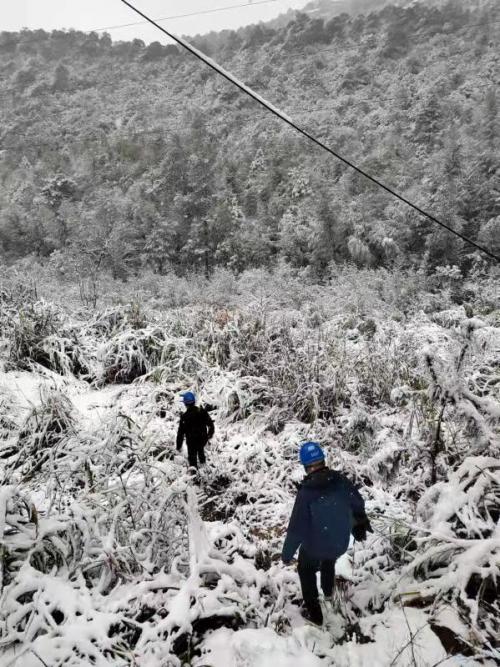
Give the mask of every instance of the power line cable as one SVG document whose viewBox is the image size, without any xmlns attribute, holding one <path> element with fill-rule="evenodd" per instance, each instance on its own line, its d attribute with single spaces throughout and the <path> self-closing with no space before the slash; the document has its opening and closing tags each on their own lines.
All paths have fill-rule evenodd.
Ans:
<svg viewBox="0 0 500 667">
<path fill-rule="evenodd" d="M 500 259 L 489 251 L 466 237 L 414 204 L 387 186 L 332 150 L 304 129 L 298 126 L 281 112 L 268 103 L 246 86 L 236 80 L 219 66 L 199 52 L 195 48 L 176 37 L 171 37 L 191 53 L 204 62 L 234 85 L 242 90 L 276 116 L 307 138 L 315 143 L 376 184 L 414 209 L 422 215 L 430 219 L 498 261 Z M 53 146 L 53 142 L 40 142 L 17 146 L 8 146 L 0 147 L 0 150 L 22 150 L 32 147 Z M 134 136 L 161 132 L 163 134 L 175 134 L 180 130 L 193 128 L 183 126 L 170 130 L 149 130 L 134 132 Z M 152 20 L 146 17 L 146 22 L 150 22 L 169 36 L 171 35 Z M 141 16 L 145 15 L 127 2 L 121 0 Z M 315 109 L 308 111 L 313 113 L 331 109 Z M 83 142 L 87 140 L 83 138 L 76 141 Z M 219 122 L 213 125 L 219 127 Z M 115 137 L 118 141 L 121 137 Z"/>
<path fill-rule="evenodd" d="M 298 125 L 294 121 L 225 70 L 214 61 L 203 54 L 183 39 L 175 35 L 158 24 L 127 0 L 121 0 L 121 2 L 179 44 L 198 59 L 234 85 L 274 115 L 279 118 L 293 129 L 367 179 L 423 216 L 500 263 L 500 257 L 471 239 L 465 236 L 409 200 L 335 151 L 306 130 Z"/>
<path fill-rule="evenodd" d="M 215 13 L 247 7 L 253 7 L 261 5 L 281 2 L 283 0 L 251 0 L 248 2 L 205 10 L 157 18 L 155 21 L 177 20 L 201 15 L 205 15 Z M 108 31 L 124 28 L 147 24 L 149 21 L 140 21 L 122 24 L 118 24 L 85 29 L 75 30 L 75 32 L 88 33 Z M 0 43 L 0 47 L 12 44 L 19 44 L 23 45 L 42 41 L 46 41 L 51 38 L 51 33 L 47 33 L 47 37 L 37 37 L 30 39 L 22 40 L 11 40 Z M 66 35 L 71 33 L 64 32 L 61 34 Z M 32 30 L 39 30 L 37 29 L 29 29 Z"/>
<path fill-rule="evenodd" d="M 233 5 L 184 14 L 176 15 L 154 19 L 156 21 L 176 20 L 201 15 L 246 7 L 279 2 L 283 0 L 255 0 L 237 5 Z M 103 26 L 94 28 L 75 30 L 77 32 L 88 34 L 95 32 L 99 32 L 108 31 L 145 24 L 149 21 L 139 21 L 123 24 L 118 24 L 110 26 Z M 47 33 L 47 36 L 16 40 L 4 41 L 0 44 L 0 47 L 12 44 L 17 44 L 24 45 L 39 42 L 48 41 L 51 37 L 51 33 Z M 488 26 L 500 23 L 500 19 L 485 22 L 481 22 L 473 24 L 466 24 L 460 27 L 454 28 L 453 32 L 447 33 L 451 35 L 458 31 L 476 27 Z M 337 49 L 324 49 L 317 52 L 324 52 Z M 62 37 L 71 33 L 61 31 Z M 298 10 L 302 13 L 310 13 L 310 11 Z M 302 51 L 294 53 L 303 54 L 308 52 Z M 31 32 L 40 29 L 30 29 Z M 331 19 L 338 18 L 334 15 Z M 351 18 L 356 19 L 353 15 Z M 325 21 L 330 20 L 325 18 Z"/>
<path fill-rule="evenodd" d="M 36 101 L 38 98 L 52 96 L 59 94 L 76 94 L 95 91 L 98 92 L 104 89 L 111 88 L 115 88 L 117 93 L 125 89 L 120 87 L 115 80 L 111 82 L 96 84 L 92 87 L 84 88 L 80 88 L 76 87 L 71 90 L 66 90 L 54 92 L 45 90 L 32 95 L 28 98 L 21 98 L 24 102 Z M 473 85 L 475 89 L 492 88 L 500 85 L 500 82 L 494 81 L 479 83 L 472 80 L 466 80 L 454 89 L 460 92 L 460 89 L 469 84 Z M 5 98 L 17 95 L 22 95 L 24 91 L 14 89 L 4 91 L 0 91 L 0 98 L 5 97 Z M 367 97 L 360 97 L 356 95 L 357 101 L 374 101 L 373 96 Z M 396 97 L 386 97 L 382 99 L 385 101 L 392 101 L 401 99 L 401 95 Z M 343 95 L 347 96 L 354 93 L 342 91 L 337 91 L 336 95 Z M 321 51 L 314 51 L 304 55 L 314 55 Z M 272 55 L 288 55 L 283 53 L 276 53 Z M 160 88 L 156 93 L 160 94 L 163 92 Z M 409 94 L 415 94 L 410 91 L 405 91 Z M 361 84 L 361 88 L 369 84 Z M 136 84 L 144 83 L 137 81 Z M 374 93 L 378 94 L 379 90 Z"/>
<path fill-rule="evenodd" d="M 178 15 L 153 20 L 160 21 L 185 17 L 238 8 L 252 5 L 265 4 L 271 2 L 281 2 L 281 0 L 258 0 L 255 2 L 250 2 L 238 5 L 233 5 L 225 7 L 221 7 L 201 12 L 195 12 L 188 14 Z M 282 49 L 278 52 L 274 52 L 270 57 L 285 57 L 301 55 L 313 56 L 320 53 L 329 53 L 339 51 L 340 47 L 336 46 L 335 47 L 323 49 L 295 51 L 287 52 Z M 112 26 L 108 26 L 108 30 L 128 26 L 141 25 L 149 22 L 145 21 L 140 21 L 131 23 Z M 18 94 L 17 90 L 1 91 L 0 98 Z M 471 24 L 463 27 L 472 27 L 484 25 L 490 25 L 490 23 L 500 23 L 500 21 L 493 21 L 488 23 Z M 483 84 L 475 86 L 478 88 L 496 86 L 498 82 L 493 82 L 490 84 Z M 36 38 L 32 40 L 25 40 L 19 43 L 24 44 L 43 40 L 40 38 Z M 105 87 L 111 87 L 116 85 L 116 82 L 99 86 L 99 90 Z M 94 31 L 105 30 L 105 27 L 92 29 L 90 32 Z M 372 97 L 368 98 L 356 98 L 360 100 L 372 101 Z M 398 97 L 396 98 L 384 98 L 388 101 L 401 99 Z M 73 91 L 64 91 L 77 94 L 75 93 L 82 92 L 77 89 Z M 460 53 L 466 53 L 466 51 L 455 51 L 453 55 Z M 54 93 L 45 92 L 41 95 L 49 95 Z M 5 41 L 0 46 L 5 45 Z"/>
<path fill-rule="evenodd" d="M 465 80 L 455 90 L 459 90 L 468 83 L 472 83 L 475 88 L 485 88 L 500 85 L 498 81 L 493 81 L 486 83 L 479 83 Z M 17 95 L 21 95 L 25 91 L 21 91 L 14 89 L 9 90 L 0 91 L 0 97 L 7 97 Z M 296 52 L 292 55 L 306 55 L 313 56 L 326 50 L 330 52 L 334 49 L 318 49 L 315 51 L 303 51 L 298 54 Z M 116 81 L 112 81 L 108 83 L 103 83 L 95 86 L 95 90 L 102 90 L 106 88 L 118 87 Z M 87 88 L 77 88 L 71 90 L 59 92 L 67 94 L 76 94 L 90 90 Z M 35 95 L 33 99 L 38 97 L 58 94 L 50 91 L 41 91 Z M 288 56 L 291 54 L 281 51 L 271 54 L 271 57 L 276 56 Z M 399 97 L 386 97 L 385 99 L 389 101 L 399 99 Z M 357 98 L 371 101 L 372 97 L 366 98 Z M 339 93 L 349 95 L 349 92 Z M 466 53 L 466 51 L 461 51 L 457 53 Z M 123 89 L 117 88 L 117 92 Z M 163 92 L 159 89 L 158 93 Z M 242 71 L 241 76 L 244 76 Z M 31 100 L 26 99 L 27 102 Z M 363 86 L 366 84 L 360 84 Z"/>
<path fill-rule="evenodd" d="M 250 6 L 252 7 L 260 5 L 280 2 L 282 0 L 255 0 L 246 3 L 214 8 L 212 9 L 176 15 L 154 19 L 158 21 L 174 20 L 196 16 L 209 14 L 246 7 Z M 144 25 L 148 21 L 140 21 L 129 23 L 91 29 L 89 32 L 97 32 L 122 28 L 140 25 Z M 84 32 L 88 32 L 86 29 Z"/>
<path fill-rule="evenodd" d="M 217 8 L 203 12 L 194 12 L 190 14 L 172 16 L 153 20 L 157 21 L 179 18 L 185 16 L 191 16 L 229 9 L 233 9 L 250 5 L 264 4 L 268 2 L 279 2 L 282 0 L 258 0 L 257 2 L 253 2 L 243 4 Z M 314 51 L 308 51 L 294 52 L 294 55 L 315 55 L 319 53 L 338 51 L 337 47 L 326 49 L 317 49 Z M 318 113 L 324 110 L 330 110 L 325 107 L 318 107 L 315 109 L 299 110 L 303 113 Z M 122 24 L 114 26 L 108 26 L 108 28 L 117 28 L 131 25 L 140 25 L 149 21 L 140 21 L 127 24 Z M 16 95 L 19 91 L 14 90 L 0 92 L 0 98 Z M 474 88 L 490 88 L 499 84 L 493 81 L 491 83 L 481 84 L 476 84 Z M 116 86 L 116 82 L 100 85 L 96 90 L 101 90 L 104 88 Z M 373 96 L 362 98 L 356 95 L 356 101 L 374 101 Z M 386 97 L 381 101 L 397 101 L 401 99 L 401 95 L 397 97 Z M 274 56 L 289 56 L 290 54 L 282 51 L 272 54 Z M 35 98 L 55 94 L 46 91 L 38 94 Z M 85 91 L 76 89 L 71 91 L 65 91 L 63 92 L 77 94 Z M 477 23 L 479 24 L 469 24 L 469 27 L 478 26 L 487 24 Z M 105 29 L 104 27 L 93 29 L 96 31 Z M 349 91 L 344 93 L 344 95 L 350 95 Z M 331 111 L 336 111 L 332 107 Z M 465 81 L 461 86 L 465 85 Z M 32 100 L 25 100 L 27 102 Z"/>
</svg>

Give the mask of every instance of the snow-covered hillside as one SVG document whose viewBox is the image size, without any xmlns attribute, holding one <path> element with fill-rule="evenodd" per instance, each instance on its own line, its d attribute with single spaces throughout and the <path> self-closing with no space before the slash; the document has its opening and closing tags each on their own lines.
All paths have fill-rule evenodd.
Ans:
<svg viewBox="0 0 500 667">
<path fill-rule="evenodd" d="M 22 305 L 8 289 L 2 293 L 2 353 L 0 379 L 0 663 L 1 667 L 80 666 L 313 667 L 475 665 L 498 665 L 500 528 L 499 524 L 500 321 L 496 310 L 480 312 L 448 303 L 442 308 L 402 308 L 370 298 L 346 310 L 338 286 L 317 288 L 315 303 L 290 307 L 256 300 L 226 308 L 212 306 L 150 311 L 125 305 L 97 313 L 40 302 Z M 364 544 L 355 543 L 339 564 L 336 606 L 323 629 L 305 625 L 299 612 L 300 592 L 295 567 L 285 567 L 278 558 L 301 471 L 296 458 L 299 442 L 312 436 L 324 443 L 329 463 L 359 484 L 375 531 Z M 209 461 L 196 479 L 188 474 L 186 459 L 174 451 L 180 391 L 193 388 L 213 411 L 217 433 L 207 452 Z"/>
</svg>

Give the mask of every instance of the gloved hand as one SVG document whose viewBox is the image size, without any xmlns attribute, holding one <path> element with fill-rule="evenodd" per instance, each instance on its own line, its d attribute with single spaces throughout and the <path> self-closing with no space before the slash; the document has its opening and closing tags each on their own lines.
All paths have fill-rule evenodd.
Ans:
<svg viewBox="0 0 500 667">
<path fill-rule="evenodd" d="M 353 536 L 356 541 L 364 541 L 367 537 L 367 532 L 373 532 L 369 519 L 365 516 L 363 520 L 354 526 L 353 527 L 352 532 Z"/>
</svg>

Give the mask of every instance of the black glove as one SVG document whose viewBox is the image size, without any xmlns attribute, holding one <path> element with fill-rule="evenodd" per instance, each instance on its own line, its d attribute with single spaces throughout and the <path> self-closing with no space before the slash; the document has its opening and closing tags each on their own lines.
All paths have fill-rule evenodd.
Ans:
<svg viewBox="0 0 500 667">
<path fill-rule="evenodd" d="M 365 541 L 368 532 L 373 532 L 369 519 L 365 516 L 360 522 L 353 526 L 352 533 L 353 536 L 356 541 Z"/>
</svg>

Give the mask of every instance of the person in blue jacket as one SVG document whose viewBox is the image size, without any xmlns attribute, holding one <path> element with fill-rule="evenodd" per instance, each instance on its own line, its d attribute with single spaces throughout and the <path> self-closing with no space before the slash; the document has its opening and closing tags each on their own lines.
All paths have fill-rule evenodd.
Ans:
<svg viewBox="0 0 500 667">
<path fill-rule="evenodd" d="M 300 548 L 298 559 L 298 569 L 305 609 L 303 614 L 315 624 L 321 625 L 324 620 L 319 602 L 316 574 L 320 570 L 321 585 L 325 598 L 331 599 L 335 578 L 335 561 L 348 550 L 351 532 L 356 540 L 365 540 L 367 531 L 373 532 L 365 512 L 364 502 L 358 490 L 345 476 L 328 468 L 325 463 L 325 456 L 318 442 L 306 442 L 300 448 L 300 460 L 306 471 L 306 476 L 300 485 L 291 516 L 282 552 L 282 559 L 285 564 L 290 564 L 296 552 Z"/>
</svg>

